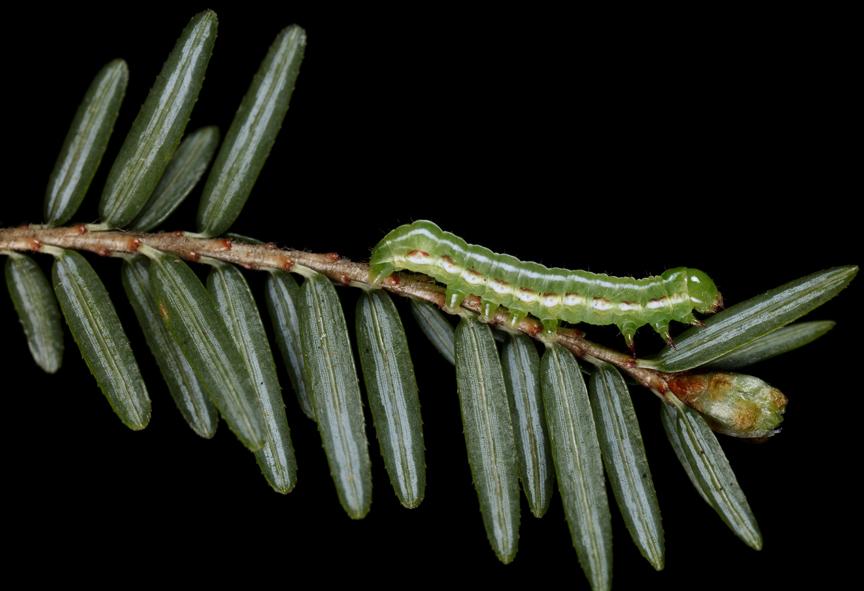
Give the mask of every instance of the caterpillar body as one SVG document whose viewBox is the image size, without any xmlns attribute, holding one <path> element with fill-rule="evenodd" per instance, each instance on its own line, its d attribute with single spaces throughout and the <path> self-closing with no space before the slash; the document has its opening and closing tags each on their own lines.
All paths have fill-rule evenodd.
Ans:
<svg viewBox="0 0 864 591">
<path fill-rule="evenodd" d="M 629 348 L 635 353 L 633 338 L 638 328 L 648 323 L 674 348 L 669 332 L 670 321 L 702 325 L 691 312 L 714 313 L 722 304 L 722 298 L 713 281 L 702 270 L 680 267 L 668 270 L 661 275 L 641 279 L 613 277 L 580 270 L 549 268 L 537 263 L 521 261 L 510 255 L 494 253 L 482 246 L 467 244 L 463 239 L 441 229 L 431 221 L 419 220 L 393 229 L 374 248 L 369 262 L 371 284 L 376 285 L 396 270 L 405 269 L 427 274 L 446 285 L 446 306 L 455 310 L 467 295 L 479 295 L 484 316 L 491 317 L 500 305 L 509 309 L 509 325 L 515 328 L 529 313 L 539 319 L 547 331 L 554 331 L 560 321 L 598 325 L 617 325 Z"/>
</svg>

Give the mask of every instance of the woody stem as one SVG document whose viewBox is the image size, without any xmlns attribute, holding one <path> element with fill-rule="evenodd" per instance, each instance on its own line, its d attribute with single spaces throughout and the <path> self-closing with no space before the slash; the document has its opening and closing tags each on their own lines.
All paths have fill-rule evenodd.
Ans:
<svg viewBox="0 0 864 591">
<path fill-rule="evenodd" d="M 275 243 L 255 245 L 218 238 L 212 239 L 191 236 L 184 232 L 140 233 L 121 231 L 88 231 L 86 224 L 76 226 L 56 228 L 29 226 L 0 229 L 0 251 L 38 251 L 42 245 L 88 251 L 104 256 L 120 253 L 135 254 L 141 243 L 193 263 L 203 256 L 228 262 L 250 269 L 272 268 L 301 272 L 306 269 L 311 269 L 345 285 L 356 284 L 369 285 L 369 268 L 367 264 L 354 262 L 332 253 L 319 254 L 277 247 Z M 587 354 L 612 364 L 630 375 L 644 386 L 664 392 L 668 389 L 666 374 L 649 369 L 636 367 L 634 358 L 584 339 L 582 331 L 559 327 L 556 340 L 579 357 Z M 380 285 L 389 292 L 426 301 L 444 309 L 444 289 L 421 276 L 398 273 L 391 276 Z M 535 338 L 543 333 L 542 323 L 528 316 L 515 328 Z M 482 314 L 480 297 L 468 296 L 460 306 L 478 314 Z M 505 309 L 499 309 L 491 320 L 500 324 L 507 323 L 509 316 Z"/>
</svg>

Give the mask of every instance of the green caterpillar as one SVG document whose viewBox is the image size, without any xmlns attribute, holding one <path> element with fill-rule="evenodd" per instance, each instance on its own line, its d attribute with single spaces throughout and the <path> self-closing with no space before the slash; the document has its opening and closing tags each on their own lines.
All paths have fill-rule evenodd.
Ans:
<svg viewBox="0 0 864 591">
<path fill-rule="evenodd" d="M 714 313 L 722 304 L 722 298 L 713 281 L 702 271 L 681 267 L 668 270 L 661 275 L 640 279 L 612 277 L 579 270 L 551 269 L 535 262 L 524 262 L 505 254 L 497 254 L 482 246 L 467 244 L 463 239 L 442 230 L 432 222 L 421 220 L 395 228 L 374 247 L 370 260 L 370 283 L 377 285 L 396 270 L 405 269 L 430 275 L 447 286 L 445 298 L 447 307 L 455 310 L 467 295 L 479 295 L 484 316 L 491 317 L 500 305 L 507 307 L 510 313 L 509 324 L 515 328 L 529 313 L 541 320 L 546 330 L 554 331 L 560 320 L 575 324 L 581 322 L 597 325 L 615 324 L 622 333 L 629 348 L 636 355 L 633 339 L 637 328 L 649 323 L 669 345 L 675 347 L 668 330 L 671 319 L 688 324 L 703 325 L 692 314 L 693 309 L 703 314 Z"/>
</svg>

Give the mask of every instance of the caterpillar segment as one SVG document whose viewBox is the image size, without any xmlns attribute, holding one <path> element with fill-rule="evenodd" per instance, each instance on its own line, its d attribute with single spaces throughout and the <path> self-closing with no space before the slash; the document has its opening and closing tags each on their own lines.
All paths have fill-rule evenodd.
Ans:
<svg viewBox="0 0 864 591">
<path fill-rule="evenodd" d="M 500 306 L 509 310 L 509 325 L 514 328 L 529 314 L 540 320 L 547 331 L 553 332 L 561 321 L 576 324 L 582 322 L 594 325 L 616 325 L 624 337 L 626 345 L 635 356 L 634 336 L 639 327 L 649 324 L 673 349 L 674 344 L 669 331 L 669 323 L 673 320 L 687 324 L 702 325 L 693 315 L 693 310 L 703 313 L 713 313 L 723 304 L 714 282 L 702 271 L 681 267 L 668 270 L 661 275 L 641 279 L 613 277 L 584 271 L 549 268 L 537 263 L 521 261 L 509 255 L 497 254 L 482 246 L 467 244 L 463 239 L 441 229 L 432 222 L 421 220 L 395 228 L 374 247 L 370 260 L 370 284 L 378 285 L 393 272 L 404 269 L 428 275 L 446 285 L 445 302 L 448 309 L 455 310 L 468 295 L 480 296 L 483 317 L 491 318 Z"/>
</svg>

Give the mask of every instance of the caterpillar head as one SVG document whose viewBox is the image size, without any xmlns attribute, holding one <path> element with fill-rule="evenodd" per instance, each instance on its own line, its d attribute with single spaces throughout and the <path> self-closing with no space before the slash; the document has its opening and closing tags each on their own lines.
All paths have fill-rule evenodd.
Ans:
<svg viewBox="0 0 864 591">
<path fill-rule="evenodd" d="M 708 275 L 698 269 L 687 268 L 687 286 L 690 299 L 693 304 L 696 311 L 703 314 L 708 314 L 715 313 L 723 304 L 722 297 L 713 281 Z"/>
</svg>

